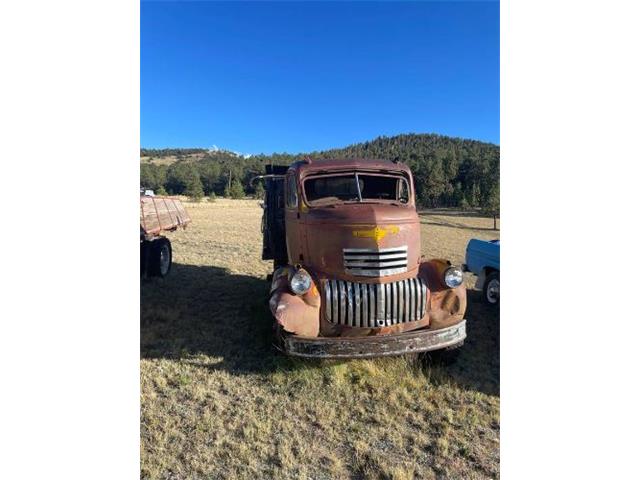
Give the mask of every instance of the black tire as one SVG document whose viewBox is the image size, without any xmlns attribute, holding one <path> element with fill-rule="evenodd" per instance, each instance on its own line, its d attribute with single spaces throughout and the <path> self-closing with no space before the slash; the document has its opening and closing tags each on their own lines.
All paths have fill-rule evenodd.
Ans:
<svg viewBox="0 0 640 480">
<path fill-rule="evenodd" d="M 160 237 L 154 240 L 147 245 L 148 251 L 147 272 L 148 276 L 165 278 L 168 275 L 171 269 L 172 261 L 172 250 L 170 242 L 166 237 Z"/>
<path fill-rule="evenodd" d="M 422 359 L 426 366 L 449 366 L 455 364 L 461 352 L 461 348 L 464 344 L 464 340 L 458 344 L 452 345 L 443 349 L 426 352 L 423 355 Z"/>
<path fill-rule="evenodd" d="M 493 271 L 487 275 L 483 287 L 483 302 L 489 305 L 495 306 L 499 305 L 500 298 L 499 289 L 500 281 L 500 277 L 499 272 Z"/>
<path fill-rule="evenodd" d="M 284 345 L 284 338 L 285 334 L 281 325 L 277 323 L 274 323 L 272 335 L 272 345 L 271 345 L 273 353 L 280 356 L 286 356 Z"/>
</svg>

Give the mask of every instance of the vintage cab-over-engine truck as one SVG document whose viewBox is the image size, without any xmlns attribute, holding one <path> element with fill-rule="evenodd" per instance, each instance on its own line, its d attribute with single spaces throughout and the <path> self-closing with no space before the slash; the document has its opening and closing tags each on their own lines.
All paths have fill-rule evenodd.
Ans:
<svg viewBox="0 0 640 480">
<path fill-rule="evenodd" d="M 373 357 L 452 348 L 461 345 L 466 336 L 466 292 L 461 269 L 445 260 L 421 258 L 420 224 L 416 209 L 412 175 L 407 166 L 389 161 L 388 160 L 307 160 L 297 162 L 288 167 L 267 166 L 263 225 L 263 259 L 273 259 L 274 265 L 269 305 L 275 320 L 277 344 L 285 353 L 296 356 L 330 358 Z"/>
</svg>

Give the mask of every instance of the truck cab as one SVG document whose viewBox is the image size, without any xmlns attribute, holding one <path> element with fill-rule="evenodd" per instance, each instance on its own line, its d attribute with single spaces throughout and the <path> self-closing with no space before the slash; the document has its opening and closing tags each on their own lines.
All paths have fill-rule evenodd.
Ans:
<svg viewBox="0 0 640 480">
<path fill-rule="evenodd" d="M 466 336 L 466 291 L 462 283 L 462 270 L 444 259 L 427 259 L 421 256 L 420 222 L 416 209 L 412 175 L 407 165 L 384 160 L 358 159 L 301 160 L 288 167 L 268 167 L 263 222 L 263 259 L 274 259 L 274 268 L 269 305 L 275 321 L 278 344 L 285 353 L 296 356 L 337 358 L 382 356 L 441 349 L 460 345 Z"/>
</svg>

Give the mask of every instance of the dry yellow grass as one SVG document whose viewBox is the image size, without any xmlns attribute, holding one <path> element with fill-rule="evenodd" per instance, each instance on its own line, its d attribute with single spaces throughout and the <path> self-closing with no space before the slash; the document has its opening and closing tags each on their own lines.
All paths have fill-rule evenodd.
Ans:
<svg viewBox="0 0 640 480">
<path fill-rule="evenodd" d="M 469 291 L 471 300 L 467 316 L 469 336 L 457 365 L 449 367 L 425 367 L 414 357 L 348 361 L 302 361 L 275 355 L 270 346 L 271 320 L 265 306 L 271 265 L 261 260 L 260 210 L 257 200 L 218 200 L 213 203 L 185 204 L 194 222 L 187 230 L 170 234 L 174 250 L 174 268 L 166 280 L 143 281 L 141 290 L 141 476 L 145 478 L 252 478 L 311 478 L 316 479 L 379 478 L 400 479 L 423 478 L 494 478 L 499 476 L 499 312 L 480 304 L 478 292 Z M 498 238 L 491 219 L 457 215 L 451 212 L 422 212 L 423 254 L 462 262 L 468 238 Z"/>
</svg>

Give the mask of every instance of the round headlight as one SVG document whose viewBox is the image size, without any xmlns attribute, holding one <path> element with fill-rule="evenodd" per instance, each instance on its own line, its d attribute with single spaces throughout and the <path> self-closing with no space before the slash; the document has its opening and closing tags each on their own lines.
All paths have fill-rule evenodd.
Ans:
<svg viewBox="0 0 640 480">
<path fill-rule="evenodd" d="M 297 295 L 302 295 L 309 291 L 311 287 L 312 283 L 312 279 L 308 272 L 300 268 L 290 279 L 290 287 L 293 293 Z"/>
<path fill-rule="evenodd" d="M 463 272 L 459 267 L 453 266 L 447 269 L 444 274 L 444 280 L 446 285 L 450 288 L 455 288 L 461 285 L 463 281 Z"/>
</svg>

